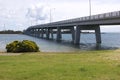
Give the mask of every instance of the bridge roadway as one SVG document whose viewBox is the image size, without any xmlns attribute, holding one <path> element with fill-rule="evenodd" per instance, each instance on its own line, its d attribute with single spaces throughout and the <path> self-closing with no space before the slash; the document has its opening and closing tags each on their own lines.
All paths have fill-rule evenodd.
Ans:
<svg viewBox="0 0 120 80">
<path fill-rule="evenodd" d="M 62 39 L 62 33 L 66 32 L 70 32 L 68 33 L 72 34 L 72 42 L 75 44 L 79 44 L 80 40 L 80 36 L 81 30 L 93 30 L 95 31 L 96 41 L 97 43 L 101 43 L 101 39 L 100 26 L 103 25 L 120 25 L 120 11 L 115 11 L 117 12 L 112 12 L 101 14 L 89 16 L 83 17 L 72 19 L 64 20 L 56 22 L 49 23 L 43 24 L 32 26 L 30 26 L 30 27 L 26 29 L 24 33 L 31 36 L 44 38 L 49 39 L 50 39 L 50 35 L 51 33 L 51 38 L 53 38 L 53 34 L 56 32 L 57 35 L 56 40 L 59 41 Z"/>
</svg>

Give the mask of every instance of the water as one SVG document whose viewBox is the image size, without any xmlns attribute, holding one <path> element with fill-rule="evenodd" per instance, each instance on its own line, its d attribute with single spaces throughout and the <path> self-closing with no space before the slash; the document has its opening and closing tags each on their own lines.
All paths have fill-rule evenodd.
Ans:
<svg viewBox="0 0 120 80">
<path fill-rule="evenodd" d="M 80 43 L 81 41 L 80 45 L 78 45 L 76 46 L 71 43 L 72 37 L 71 39 L 71 35 L 67 34 L 62 35 L 63 39 L 62 37 L 63 40 L 60 42 L 59 43 L 54 40 L 48 40 L 38 38 L 32 37 L 26 35 L 16 34 L 0 34 L 0 52 L 3 52 L 7 50 L 5 48 L 6 44 L 7 44 L 15 40 L 21 40 L 19 41 L 26 40 L 31 40 L 36 42 L 40 48 L 41 51 L 44 52 L 69 52 L 73 51 L 88 50 L 94 50 L 98 49 L 96 50 L 105 49 L 115 49 L 120 48 L 120 33 L 104 33 L 106 34 L 101 34 L 102 39 L 102 43 L 101 45 L 97 45 L 96 42 L 95 38 L 95 34 L 81 34 L 81 39 Z M 54 34 L 54 39 L 55 39 L 56 34 L 55 36 Z"/>
</svg>

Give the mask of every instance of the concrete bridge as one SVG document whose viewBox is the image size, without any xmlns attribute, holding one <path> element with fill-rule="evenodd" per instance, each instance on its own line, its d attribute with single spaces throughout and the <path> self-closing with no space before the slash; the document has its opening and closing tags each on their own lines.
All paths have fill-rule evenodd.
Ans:
<svg viewBox="0 0 120 80">
<path fill-rule="evenodd" d="M 101 43 L 101 35 L 100 26 L 103 25 L 120 25 L 120 11 L 115 11 L 117 12 L 113 12 L 101 14 L 89 16 L 83 17 L 72 19 L 71 19 L 55 22 L 43 24 L 32 26 L 30 26 L 30 27 L 26 29 L 24 33 L 31 36 L 43 38 L 50 39 L 50 34 L 52 39 L 53 38 L 53 34 L 54 34 L 58 35 L 56 36 L 56 40 L 59 41 L 62 39 L 62 34 L 65 33 L 63 34 L 68 33 L 70 33 L 72 38 L 72 42 L 75 44 L 79 44 L 80 40 L 80 34 L 82 30 L 94 30 L 95 32 L 96 39 L 96 43 Z M 45 35 L 47 36 L 44 36 Z"/>
</svg>

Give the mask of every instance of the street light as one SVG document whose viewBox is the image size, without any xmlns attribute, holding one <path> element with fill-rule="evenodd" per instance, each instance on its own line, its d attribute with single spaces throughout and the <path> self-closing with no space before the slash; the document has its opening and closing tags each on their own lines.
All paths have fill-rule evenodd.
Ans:
<svg viewBox="0 0 120 80">
<path fill-rule="evenodd" d="M 52 18 L 53 18 L 52 14 L 52 10 L 56 9 L 54 8 L 50 8 L 50 24 L 52 22 Z"/>
<path fill-rule="evenodd" d="M 89 0 L 89 16 L 91 16 L 91 0 Z"/>
<path fill-rule="evenodd" d="M 50 9 L 50 24 L 52 20 L 52 9 Z"/>
</svg>

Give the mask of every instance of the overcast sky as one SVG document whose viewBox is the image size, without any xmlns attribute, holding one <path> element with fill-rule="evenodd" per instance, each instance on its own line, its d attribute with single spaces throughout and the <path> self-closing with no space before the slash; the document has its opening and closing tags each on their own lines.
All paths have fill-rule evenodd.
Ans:
<svg viewBox="0 0 120 80">
<path fill-rule="evenodd" d="M 57 21 L 73 18 L 85 16 L 88 16 L 89 14 L 89 0 L 0 0 L 0 30 L 6 30 L 10 29 L 15 30 L 23 30 L 27 28 L 32 25 L 41 24 L 50 22 L 50 12 L 51 14 L 51 20 L 52 22 Z M 120 9 L 120 0 L 91 0 L 92 10 L 92 15 L 97 14 L 109 12 L 115 11 L 119 11 Z M 118 26 L 102 26 L 101 29 L 104 32 L 120 32 L 120 27 Z"/>
</svg>

